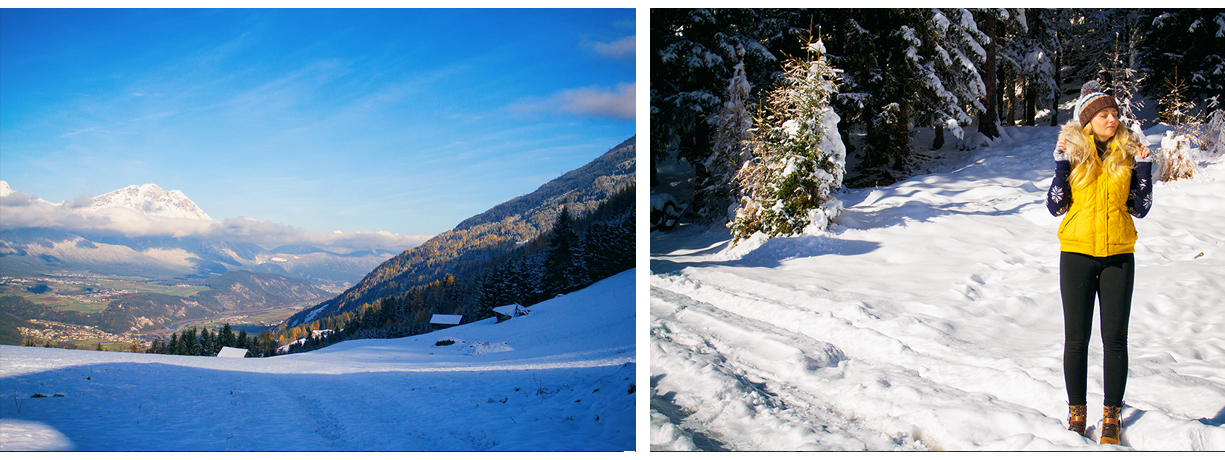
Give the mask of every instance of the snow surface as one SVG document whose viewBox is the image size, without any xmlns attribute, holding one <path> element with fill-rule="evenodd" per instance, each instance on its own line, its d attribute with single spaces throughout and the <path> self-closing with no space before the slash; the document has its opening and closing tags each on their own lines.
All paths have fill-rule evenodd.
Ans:
<svg viewBox="0 0 1225 460">
<path fill-rule="evenodd" d="M 827 234 L 769 240 L 751 239 L 732 249 L 727 230 L 695 227 L 651 235 L 650 312 L 650 446 L 652 450 L 1179 450 L 1225 450 L 1225 247 L 1225 159 L 1202 160 L 1194 179 L 1156 184 L 1152 212 L 1138 221 L 1137 270 L 1129 334 L 1129 375 L 1123 413 L 1122 446 L 1099 446 L 1096 432 L 1102 410 L 1100 329 L 1094 324 L 1088 383 L 1090 440 L 1066 430 L 1067 401 L 1062 372 L 1062 314 L 1058 283 L 1058 218 L 1050 215 L 1043 202 L 1054 171 L 1051 155 L 1059 127 L 1001 127 L 1004 136 L 988 146 L 967 153 L 946 148 L 947 162 L 927 174 L 886 187 L 842 191 L 834 195 L 846 207 Z M 1160 127 L 1146 133 L 1151 149 L 1161 138 Z"/>
<path fill-rule="evenodd" d="M 0 346 L 0 450 L 45 450 L 332 451 L 631 450 L 635 448 L 634 399 L 629 390 L 635 381 L 634 270 L 629 270 L 574 293 L 534 305 L 533 314 L 498 323 L 493 318 L 423 335 L 396 339 L 346 341 L 314 352 L 259 359 L 230 359 Z M 435 346 L 441 340 L 452 340 L 453 345 Z"/>
</svg>

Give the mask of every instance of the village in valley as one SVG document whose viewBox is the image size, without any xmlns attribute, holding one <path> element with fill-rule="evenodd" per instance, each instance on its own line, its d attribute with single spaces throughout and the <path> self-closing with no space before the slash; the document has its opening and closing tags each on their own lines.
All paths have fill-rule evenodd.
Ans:
<svg viewBox="0 0 1225 460">
<path fill-rule="evenodd" d="M 81 343 L 97 343 L 95 349 L 99 347 L 107 351 L 126 351 L 137 352 L 147 349 L 152 342 L 143 335 L 125 334 L 113 334 L 94 327 L 44 320 L 32 319 L 28 321 L 38 326 L 33 328 L 21 327 L 17 328 L 24 338 L 27 345 L 34 346 L 45 346 L 72 349 L 82 348 Z"/>
</svg>

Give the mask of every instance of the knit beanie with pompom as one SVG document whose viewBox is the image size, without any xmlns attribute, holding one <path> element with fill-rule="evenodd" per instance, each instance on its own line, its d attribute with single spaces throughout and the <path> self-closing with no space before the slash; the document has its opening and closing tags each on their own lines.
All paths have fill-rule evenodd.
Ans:
<svg viewBox="0 0 1225 460">
<path fill-rule="evenodd" d="M 1092 118 L 1100 111 L 1109 108 L 1119 109 L 1118 105 L 1114 98 L 1102 92 L 1102 86 L 1095 80 L 1091 80 L 1082 85 L 1081 96 L 1076 105 L 1076 113 L 1082 128 L 1089 123 Z"/>
</svg>

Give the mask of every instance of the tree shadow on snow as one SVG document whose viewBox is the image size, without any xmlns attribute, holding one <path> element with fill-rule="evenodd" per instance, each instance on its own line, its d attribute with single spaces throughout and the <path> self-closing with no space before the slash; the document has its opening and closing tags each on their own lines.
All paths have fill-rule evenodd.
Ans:
<svg viewBox="0 0 1225 460">
<path fill-rule="evenodd" d="M 761 268 L 776 268 L 785 260 L 817 257 L 830 255 L 851 256 L 867 254 L 880 248 L 880 243 L 867 241 L 849 240 L 822 236 L 800 235 L 802 236 L 773 238 L 760 246 L 737 259 L 723 260 L 713 259 L 681 262 L 652 258 L 650 267 L 653 274 L 661 274 L 676 273 L 686 267 L 715 266 Z M 706 248 L 691 255 L 713 255 L 726 248 L 725 244 L 714 248 Z"/>
<path fill-rule="evenodd" d="M 1029 199 L 998 198 L 994 199 L 962 201 L 953 201 L 946 203 L 929 203 L 918 199 L 898 201 L 899 205 L 874 209 L 864 209 L 848 204 L 840 215 L 834 222 L 855 229 L 871 229 L 903 226 L 912 223 L 928 223 L 940 217 L 959 215 L 964 216 L 983 216 L 1000 217 L 1019 214 L 1031 206 L 1041 206 L 1046 196 L 1042 194 L 1039 198 Z M 872 204 L 878 203 L 886 198 L 909 197 L 918 193 L 921 190 L 914 190 L 904 193 L 894 190 L 874 200 Z M 860 201 L 867 201 L 867 193 Z"/>
</svg>

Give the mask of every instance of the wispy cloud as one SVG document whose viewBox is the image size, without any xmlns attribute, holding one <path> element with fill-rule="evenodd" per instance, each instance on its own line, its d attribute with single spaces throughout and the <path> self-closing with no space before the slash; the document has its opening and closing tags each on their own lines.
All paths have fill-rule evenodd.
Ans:
<svg viewBox="0 0 1225 460">
<path fill-rule="evenodd" d="M 631 35 L 607 43 L 597 41 L 587 42 L 585 45 L 601 56 L 612 59 L 633 61 L 635 57 L 636 43 L 636 35 Z"/>
<path fill-rule="evenodd" d="M 510 106 L 510 110 L 522 113 L 544 113 L 567 114 L 589 117 L 631 120 L 635 119 L 635 83 L 620 83 L 614 88 L 595 86 L 562 90 L 544 99 L 524 99 Z"/>
<path fill-rule="evenodd" d="M 83 129 L 78 129 L 65 133 L 60 136 L 62 138 L 67 138 L 77 136 L 83 134 L 122 134 L 120 135 L 136 134 L 133 132 L 129 132 L 115 131 L 98 128 L 81 128 Z"/>
</svg>

